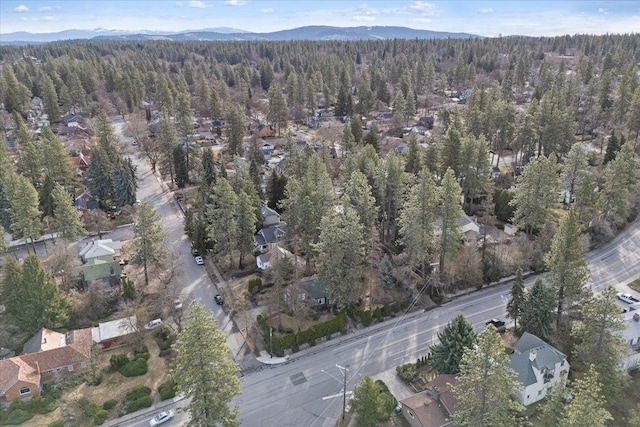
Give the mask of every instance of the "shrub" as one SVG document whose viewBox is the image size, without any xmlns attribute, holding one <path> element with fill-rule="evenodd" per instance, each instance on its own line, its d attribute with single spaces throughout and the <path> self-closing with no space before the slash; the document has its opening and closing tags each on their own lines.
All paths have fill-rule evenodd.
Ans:
<svg viewBox="0 0 640 427">
<path fill-rule="evenodd" d="M 157 330 L 152 334 L 159 347 L 161 351 L 165 351 L 169 349 L 175 340 L 175 339 L 167 328 L 163 327 Z"/>
<path fill-rule="evenodd" d="M 23 423 L 32 418 L 35 415 L 23 409 L 15 409 L 10 411 L 4 423 L 4 424 L 9 425 L 18 425 Z"/>
<path fill-rule="evenodd" d="M 261 291 L 263 286 L 262 283 L 262 279 L 258 277 L 253 277 L 255 278 L 251 278 L 248 282 L 248 292 L 252 295 L 254 295 Z"/>
<path fill-rule="evenodd" d="M 102 409 L 106 410 L 110 410 L 116 407 L 117 404 L 117 400 L 113 399 L 108 399 L 110 400 L 105 401 L 102 406 Z"/>
<path fill-rule="evenodd" d="M 134 350 L 134 359 L 143 358 L 147 361 L 150 357 L 150 354 L 147 345 L 143 345 L 139 348 Z"/>
<path fill-rule="evenodd" d="M 49 424 L 48 427 L 65 427 L 65 425 L 64 421 L 60 420 L 56 420 Z"/>
<path fill-rule="evenodd" d="M 149 387 L 142 385 L 136 385 L 131 391 L 127 393 L 125 397 L 127 401 L 133 401 L 138 399 L 144 396 L 148 396 L 151 394 L 151 390 Z"/>
<path fill-rule="evenodd" d="M 129 362 L 118 370 L 123 376 L 128 377 L 138 376 L 146 374 L 148 370 L 147 361 L 145 358 L 139 358 Z"/>
<path fill-rule="evenodd" d="M 125 408 L 125 413 L 129 413 L 134 412 L 142 408 L 150 407 L 153 403 L 153 399 L 149 396 L 144 396 L 128 403 Z"/>
<path fill-rule="evenodd" d="M 110 357 L 110 366 L 113 371 L 117 371 L 118 370 L 129 362 L 129 358 L 124 354 L 115 354 Z"/>
<path fill-rule="evenodd" d="M 158 390 L 160 397 L 161 400 L 166 400 L 175 397 L 176 393 L 175 385 L 173 381 L 168 381 L 158 386 Z"/>
<path fill-rule="evenodd" d="M 95 414 L 93 418 L 94 420 L 94 424 L 97 425 L 102 425 L 106 420 L 108 416 L 108 412 L 107 411 L 103 409 L 99 409 Z"/>
<path fill-rule="evenodd" d="M 411 363 L 409 364 L 400 365 L 396 367 L 396 373 L 401 379 L 407 383 L 409 383 L 416 379 L 417 373 L 415 366 L 415 364 Z"/>
</svg>

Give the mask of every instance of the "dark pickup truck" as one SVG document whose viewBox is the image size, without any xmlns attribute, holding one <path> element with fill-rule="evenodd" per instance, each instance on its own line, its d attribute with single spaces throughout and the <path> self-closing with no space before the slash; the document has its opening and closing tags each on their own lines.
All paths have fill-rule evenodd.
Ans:
<svg viewBox="0 0 640 427">
<path fill-rule="evenodd" d="M 498 332 L 505 332 L 506 330 L 505 322 L 497 319 L 491 319 L 485 323 L 487 326 L 492 325 L 496 328 Z"/>
</svg>

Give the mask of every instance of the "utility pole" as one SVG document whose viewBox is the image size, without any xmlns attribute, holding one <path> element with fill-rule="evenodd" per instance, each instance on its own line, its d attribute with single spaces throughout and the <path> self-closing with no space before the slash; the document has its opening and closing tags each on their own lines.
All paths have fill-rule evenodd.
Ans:
<svg viewBox="0 0 640 427">
<path fill-rule="evenodd" d="M 345 418 L 346 410 L 346 393 L 347 377 L 347 373 L 349 369 L 336 364 L 336 366 L 343 374 L 343 403 L 342 420 L 346 419 Z"/>
</svg>

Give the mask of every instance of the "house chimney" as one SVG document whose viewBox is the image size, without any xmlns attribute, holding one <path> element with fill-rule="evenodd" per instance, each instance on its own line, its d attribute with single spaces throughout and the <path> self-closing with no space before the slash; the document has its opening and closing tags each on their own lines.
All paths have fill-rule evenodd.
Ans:
<svg viewBox="0 0 640 427">
<path fill-rule="evenodd" d="M 36 368 L 36 372 L 39 374 L 41 373 L 40 370 L 39 363 L 36 359 L 35 364 Z"/>
<path fill-rule="evenodd" d="M 534 362 L 536 358 L 537 352 L 536 350 L 531 350 L 529 354 L 529 358 L 530 362 Z"/>
<path fill-rule="evenodd" d="M 47 338 L 45 337 L 43 337 L 43 344 L 46 344 L 47 342 Z"/>
</svg>

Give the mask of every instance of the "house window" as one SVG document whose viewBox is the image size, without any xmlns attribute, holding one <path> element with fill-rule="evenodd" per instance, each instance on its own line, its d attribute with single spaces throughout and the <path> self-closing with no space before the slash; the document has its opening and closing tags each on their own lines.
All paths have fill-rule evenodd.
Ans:
<svg viewBox="0 0 640 427">
<path fill-rule="evenodd" d="M 542 390 L 539 390 L 538 392 L 538 396 L 541 396 L 542 394 Z"/>
<path fill-rule="evenodd" d="M 70 365 L 68 365 L 67 368 L 69 372 L 73 372 L 74 370 L 74 368 L 72 364 Z"/>
<path fill-rule="evenodd" d="M 59 372 L 63 369 L 60 367 L 56 368 L 55 367 L 55 372 Z"/>
<path fill-rule="evenodd" d="M 413 420 L 414 417 L 414 413 L 413 415 L 412 411 L 408 411 L 408 413 Z"/>
<path fill-rule="evenodd" d="M 561 362 L 561 366 L 564 366 L 565 364 L 565 360 L 562 360 Z"/>
<path fill-rule="evenodd" d="M 26 395 L 31 393 L 31 389 L 28 387 L 23 387 L 19 390 L 19 394 L 22 395 Z"/>
</svg>

